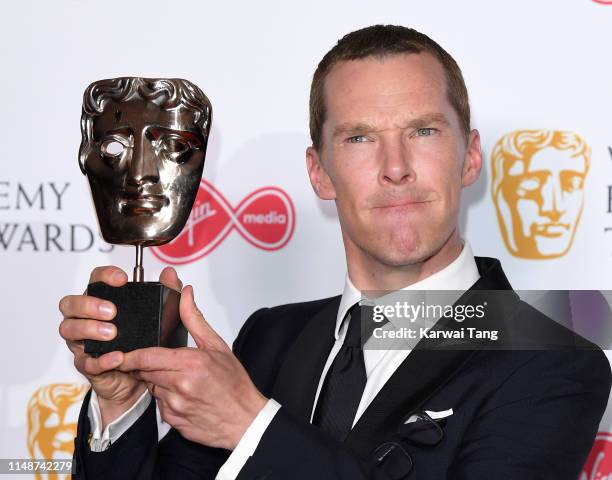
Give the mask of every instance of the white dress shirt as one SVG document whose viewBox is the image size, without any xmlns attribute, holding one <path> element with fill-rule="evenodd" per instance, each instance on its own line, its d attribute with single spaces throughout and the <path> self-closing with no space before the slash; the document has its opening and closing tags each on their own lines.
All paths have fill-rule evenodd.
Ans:
<svg viewBox="0 0 612 480">
<path fill-rule="evenodd" d="M 367 341 L 363 350 L 367 379 L 364 391 L 353 422 L 353 426 L 384 385 L 412 350 L 406 348 L 368 349 Z M 430 276 L 401 290 L 457 290 L 456 299 L 479 279 L 479 274 L 470 245 L 466 240 L 460 255 L 446 267 Z M 255 451 L 263 434 L 281 406 L 274 399 L 270 399 L 252 422 L 238 444 L 218 473 L 216 480 L 234 480 L 248 459 Z M 119 418 L 112 422 L 101 432 L 101 417 L 96 393 L 92 391 L 88 414 L 92 431 L 90 445 L 91 451 L 103 451 L 131 426 L 145 411 L 152 398 L 147 389 L 135 404 Z M 347 274 L 345 285 L 336 319 L 335 341 L 321 375 L 311 413 L 311 421 L 324 379 L 335 357 L 342 346 L 348 325 L 343 321 L 350 308 L 362 299 L 362 294 L 353 284 Z M 162 420 L 157 408 L 158 440 L 162 439 L 171 427 Z M 389 319 L 389 323 L 382 328 L 400 328 L 394 324 L 393 319 Z"/>
</svg>

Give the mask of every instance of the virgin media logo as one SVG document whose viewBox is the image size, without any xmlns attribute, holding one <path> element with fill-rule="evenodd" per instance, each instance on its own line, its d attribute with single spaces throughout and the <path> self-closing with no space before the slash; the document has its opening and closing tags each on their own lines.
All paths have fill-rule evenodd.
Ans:
<svg viewBox="0 0 612 480">
<path fill-rule="evenodd" d="M 182 232 L 170 243 L 150 249 L 157 258 L 167 263 L 176 265 L 193 262 L 209 254 L 235 229 L 247 242 L 256 247 L 267 251 L 277 250 L 285 246 L 293 234 L 295 223 L 295 210 L 291 199 L 282 189 L 275 187 L 264 187 L 256 190 L 249 194 L 233 209 L 225 197 L 209 182 L 202 180 L 189 218 Z"/>
<path fill-rule="evenodd" d="M 612 434 L 607 432 L 598 432 L 592 449 L 580 475 L 579 480 L 602 480 L 612 478 Z"/>
<path fill-rule="evenodd" d="M 593 0 L 594 2 L 605 5 L 612 5 L 612 0 Z"/>
</svg>

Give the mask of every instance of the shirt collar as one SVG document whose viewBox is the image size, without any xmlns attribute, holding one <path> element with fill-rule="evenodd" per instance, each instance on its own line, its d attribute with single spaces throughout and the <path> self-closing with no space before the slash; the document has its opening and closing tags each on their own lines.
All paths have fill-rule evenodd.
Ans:
<svg viewBox="0 0 612 480">
<path fill-rule="evenodd" d="M 469 289 L 480 277 L 470 244 L 466 241 L 463 241 L 463 247 L 458 257 L 441 270 L 415 283 L 401 289 L 403 290 L 455 290 L 464 291 Z M 341 299 L 336 321 L 335 334 L 335 339 L 339 340 L 341 326 L 348 311 L 353 305 L 359 302 L 362 298 L 361 292 L 354 286 L 347 273 L 345 279 L 345 285 Z"/>
</svg>

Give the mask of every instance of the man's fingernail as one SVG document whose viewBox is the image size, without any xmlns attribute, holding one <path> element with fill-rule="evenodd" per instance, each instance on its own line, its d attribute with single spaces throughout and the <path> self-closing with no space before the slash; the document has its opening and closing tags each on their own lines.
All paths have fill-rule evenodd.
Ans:
<svg viewBox="0 0 612 480">
<path fill-rule="evenodd" d="M 121 281 L 125 279 L 125 276 L 123 272 L 119 270 L 118 270 L 114 272 L 112 276 L 113 280 L 117 281 Z"/>
<path fill-rule="evenodd" d="M 104 336 L 108 338 L 110 338 L 114 337 L 115 333 L 115 328 L 114 326 L 109 324 L 110 325 L 100 325 L 98 328 L 99 333 Z"/>
<path fill-rule="evenodd" d="M 102 302 L 104 303 L 99 304 L 98 309 L 101 314 L 105 317 L 108 318 L 112 318 L 114 315 L 114 306 L 111 304 L 107 302 Z"/>
<path fill-rule="evenodd" d="M 113 352 L 109 354 L 109 363 L 112 365 L 118 365 L 121 361 L 121 352 Z"/>
</svg>

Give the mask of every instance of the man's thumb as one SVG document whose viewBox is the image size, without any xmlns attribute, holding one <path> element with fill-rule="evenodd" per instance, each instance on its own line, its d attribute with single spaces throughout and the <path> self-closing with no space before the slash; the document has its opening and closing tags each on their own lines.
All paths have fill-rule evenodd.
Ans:
<svg viewBox="0 0 612 480">
<path fill-rule="evenodd" d="M 189 285 L 184 287 L 181 293 L 180 306 L 180 316 L 183 323 L 193 338 L 198 348 L 210 348 L 218 350 L 226 350 L 229 348 L 223 339 L 217 333 L 206 321 L 202 313 L 198 308 L 195 302 L 193 290 L 193 286 Z"/>
</svg>

